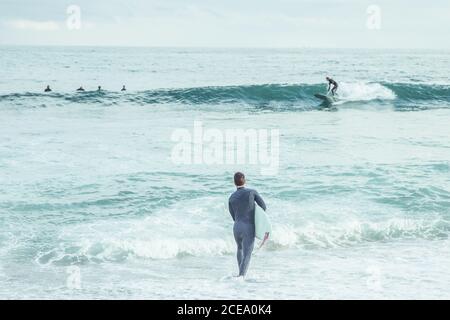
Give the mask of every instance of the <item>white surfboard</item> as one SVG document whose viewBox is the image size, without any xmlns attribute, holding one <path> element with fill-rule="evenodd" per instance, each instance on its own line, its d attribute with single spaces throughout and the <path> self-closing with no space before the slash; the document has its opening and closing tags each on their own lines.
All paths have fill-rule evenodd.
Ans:
<svg viewBox="0 0 450 320">
<path fill-rule="evenodd" d="M 267 237 L 272 235 L 272 226 L 270 220 L 265 211 L 256 204 L 255 205 L 255 237 L 261 240 L 267 240 L 266 235 L 267 233 Z"/>
<path fill-rule="evenodd" d="M 314 94 L 315 97 L 324 101 L 327 103 L 331 104 L 337 101 L 338 100 L 335 96 L 319 94 L 320 93 L 315 93 L 317 94 Z"/>
</svg>

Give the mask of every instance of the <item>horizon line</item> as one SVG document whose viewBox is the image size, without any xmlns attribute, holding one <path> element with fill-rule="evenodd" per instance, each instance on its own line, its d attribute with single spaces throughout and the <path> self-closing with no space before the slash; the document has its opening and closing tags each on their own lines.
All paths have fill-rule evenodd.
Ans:
<svg viewBox="0 0 450 320">
<path fill-rule="evenodd" d="M 80 44 L 16 44 L 0 43 L 0 47 L 79 47 L 112 48 L 137 48 L 160 49 L 254 49 L 277 50 L 286 50 L 290 49 L 292 50 L 307 49 L 330 50 L 410 50 L 433 51 L 450 51 L 450 48 L 434 48 L 412 47 L 382 47 L 378 48 L 374 47 L 333 47 L 311 46 L 282 46 L 278 47 L 258 46 L 199 46 L 195 45 L 191 46 L 181 46 L 173 45 L 169 46 L 135 45 L 108 45 L 110 44 L 102 45 Z"/>
</svg>

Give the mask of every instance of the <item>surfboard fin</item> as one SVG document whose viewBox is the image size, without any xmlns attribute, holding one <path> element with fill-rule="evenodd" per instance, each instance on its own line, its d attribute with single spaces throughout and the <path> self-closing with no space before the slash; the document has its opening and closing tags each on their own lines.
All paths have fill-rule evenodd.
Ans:
<svg viewBox="0 0 450 320">
<path fill-rule="evenodd" d="M 265 243 L 269 238 L 269 232 L 266 232 L 264 237 L 258 249 L 260 249 Z"/>
</svg>

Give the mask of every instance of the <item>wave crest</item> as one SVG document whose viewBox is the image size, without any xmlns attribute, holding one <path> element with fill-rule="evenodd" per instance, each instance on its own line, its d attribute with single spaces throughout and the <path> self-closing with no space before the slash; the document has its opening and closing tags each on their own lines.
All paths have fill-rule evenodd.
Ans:
<svg viewBox="0 0 450 320">
<path fill-rule="evenodd" d="M 215 235 L 195 237 L 171 237 L 143 235 L 140 231 L 128 230 L 117 232 L 113 235 L 109 234 L 87 233 L 81 238 L 73 239 L 61 243 L 59 247 L 39 253 L 36 258 L 36 262 L 42 265 L 53 265 L 66 266 L 80 264 L 112 262 L 121 262 L 131 259 L 152 259 L 156 260 L 181 258 L 189 256 L 204 257 L 226 255 L 231 255 L 235 253 L 235 244 L 229 231 L 223 228 L 219 235 Z M 352 221 L 330 225 L 326 223 L 312 223 L 302 226 L 295 226 L 283 224 L 275 224 L 273 236 L 266 246 L 266 250 L 275 251 L 290 249 L 300 249 L 315 250 L 342 247 L 350 247 L 372 242 L 382 242 L 403 241 L 419 239 L 430 240 L 440 240 L 447 239 L 450 231 L 450 224 L 446 221 L 441 219 L 429 220 L 413 220 L 394 218 L 384 222 L 366 222 Z M 125 238 L 124 234 L 136 233 L 135 238 Z"/>
<path fill-rule="evenodd" d="M 322 84 L 263 84 L 261 85 L 224 86 L 166 89 L 159 89 L 125 93 L 104 91 L 100 92 L 66 93 L 13 93 L 0 96 L 0 102 L 7 102 L 21 106 L 49 104 L 61 105 L 61 103 L 72 103 L 102 105 L 108 106 L 122 104 L 148 105 L 157 104 L 208 105 L 237 104 L 242 104 L 254 106 L 266 106 L 299 107 L 310 108 L 317 107 L 320 102 L 313 94 L 326 91 L 326 85 Z M 338 93 L 341 98 L 341 103 L 352 102 L 358 102 L 368 103 L 372 101 L 392 103 L 396 106 L 401 107 L 427 106 L 438 104 L 442 107 L 450 105 L 450 86 L 442 85 L 389 83 L 365 83 L 361 82 L 349 83 L 344 82 L 339 85 Z"/>
</svg>

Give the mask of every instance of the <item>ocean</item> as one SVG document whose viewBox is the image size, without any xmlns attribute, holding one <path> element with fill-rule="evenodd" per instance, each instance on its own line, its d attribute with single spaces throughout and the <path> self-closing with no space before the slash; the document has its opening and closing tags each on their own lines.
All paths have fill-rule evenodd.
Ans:
<svg viewBox="0 0 450 320">
<path fill-rule="evenodd" d="M 450 109 L 450 51 L 334 49 L 236 49 L 182 48 L 49 47 L 4 47 L 0 47 L 0 299 L 400 299 L 450 299 Z M 173 133 L 180 129 L 192 132 L 199 122 L 206 129 L 222 132 L 231 129 L 278 130 L 279 136 L 278 168 L 273 174 L 262 174 L 260 163 L 173 163 Z M 240 169 L 246 174 L 249 186 L 258 190 L 266 202 L 274 233 L 268 244 L 253 253 L 247 280 L 234 280 L 237 270 L 231 218 L 225 207 L 229 195 L 234 191 L 233 174 Z M 330 76 L 338 82 L 339 102 L 332 106 L 324 106 L 313 94 L 326 92 L 325 76 Z M 75 92 L 81 84 L 87 92 Z M 44 94 L 47 84 L 54 90 Z"/>
</svg>

